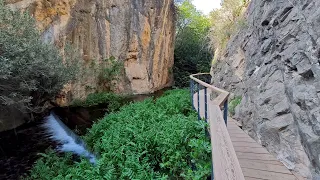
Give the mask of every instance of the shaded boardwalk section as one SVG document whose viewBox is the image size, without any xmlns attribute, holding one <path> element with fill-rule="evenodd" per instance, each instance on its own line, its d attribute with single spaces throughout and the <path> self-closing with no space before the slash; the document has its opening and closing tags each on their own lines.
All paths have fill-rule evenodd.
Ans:
<svg viewBox="0 0 320 180">
<path fill-rule="evenodd" d="M 263 179 L 272 180 L 294 180 L 296 179 L 294 175 L 279 161 L 273 156 L 264 148 L 254 140 L 250 137 L 231 120 L 229 120 L 227 128 L 231 139 L 241 167 L 243 173 L 246 179 L 251 180 L 259 180 Z"/>
<path fill-rule="evenodd" d="M 206 115 L 210 125 L 211 142 L 220 142 L 213 139 L 222 138 L 227 139 L 223 141 L 231 140 L 231 145 L 227 143 L 228 147 L 222 147 L 217 144 L 212 144 L 213 154 L 214 176 L 216 180 L 241 179 L 241 175 L 247 180 L 296 180 L 297 178 L 279 161 L 264 148 L 243 131 L 232 119 L 228 119 L 226 132 L 220 134 L 215 132 L 213 132 L 219 130 L 211 124 L 216 124 L 217 121 L 224 121 L 222 115 L 220 108 L 223 104 L 223 102 L 219 96 L 215 99 L 211 100 L 209 95 L 207 95 L 207 100 L 205 101 L 205 94 L 210 94 L 208 90 L 203 89 L 198 91 L 199 96 L 197 92 L 192 95 L 193 103 L 194 108 L 198 111 L 201 118 L 205 118 Z M 241 174 L 239 177 L 235 176 L 218 176 L 219 171 L 214 168 L 226 162 L 216 162 L 219 161 L 224 161 L 230 159 L 234 159 L 234 157 L 229 158 L 225 156 L 223 157 L 214 157 L 214 152 L 226 155 L 231 155 L 235 152 L 236 159 L 235 164 L 240 163 L 241 172 L 233 174 Z M 224 167 L 223 171 L 228 171 L 228 168 Z M 230 151 L 227 153 L 223 153 L 222 151 Z M 213 134 L 217 136 L 219 137 L 212 137 Z M 227 136 L 229 137 L 221 137 L 221 135 Z M 205 102 L 208 104 L 205 106 Z M 229 168 L 233 170 L 233 167 Z"/>
<path fill-rule="evenodd" d="M 238 159 L 244 176 L 246 180 L 294 180 L 296 179 L 294 175 L 279 161 L 273 156 L 264 148 L 254 140 L 235 124 L 234 121 L 229 118 L 227 127 L 230 138 Z M 204 90 L 201 90 L 200 93 L 200 102 L 199 100 L 200 108 L 200 116 L 204 119 Z M 194 106 L 196 110 L 198 109 L 197 92 L 194 97 Z M 210 110 L 209 106 L 207 109 Z"/>
</svg>

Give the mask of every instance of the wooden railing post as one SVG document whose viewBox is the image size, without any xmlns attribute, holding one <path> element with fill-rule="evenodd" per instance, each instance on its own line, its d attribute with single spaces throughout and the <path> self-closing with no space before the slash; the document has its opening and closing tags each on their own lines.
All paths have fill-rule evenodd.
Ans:
<svg viewBox="0 0 320 180">
<path fill-rule="evenodd" d="M 205 86 L 204 91 L 204 96 L 205 100 L 204 98 L 205 106 L 205 119 L 207 123 L 208 115 L 208 111 L 207 107 L 208 109 L 207 104 L 208 106 L 207 99 L 207 89 Z"/>
<path fill-rule="evenodd" d="M 228 99 L 226 99 L 224 103 L 224 120 L 227 127 L 227 123 L 228 109 Z"/>
<path fill-rule="evenodd" d="M 191 97 L 192 109 L 195 109 L 194 104 L 194 100 L 193 96 L 194 92 L 194 80 L 192 79 L 190 79 L 190 91 Z"/>
<path fill-rule="evenodd" d="M 198 109 L 198 120 L 202 119 L 201 118 L 200 111 L 200 85 L 201 84 L 197 83 L 197 103 L 198 107 L 197 105 Z"/>
<path fill-rule="evenodd" d="M 214 169 L 213 164 L 212 162 L 211 169 L 211 180 L 214 180 Z"/>
</svg>

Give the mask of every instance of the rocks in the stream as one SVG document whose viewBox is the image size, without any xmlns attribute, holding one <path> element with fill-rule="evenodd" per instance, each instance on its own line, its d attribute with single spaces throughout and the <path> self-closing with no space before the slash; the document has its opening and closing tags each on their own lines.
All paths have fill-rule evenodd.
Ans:
<svg viewBox="0 0 320 180">
<path fill-rule="evenodd" d="M 225 55 L 212 68 L 213 81 L 215 85 L 226 89 L 232 92 L 237 96 L 242 96 L 242 100 L 234 117 L 243 124 L 243 129 L 275 155 L 289 168 L 299 175 L 311 179 L 320 179 L 320 63 L 320 1 L 316 0 L 301 1 L 297 0 L 286 0 L 268 1 L 252 0 L 247 10 L 247 27 L 241 30 L 230 39 Z"/>
</svg>

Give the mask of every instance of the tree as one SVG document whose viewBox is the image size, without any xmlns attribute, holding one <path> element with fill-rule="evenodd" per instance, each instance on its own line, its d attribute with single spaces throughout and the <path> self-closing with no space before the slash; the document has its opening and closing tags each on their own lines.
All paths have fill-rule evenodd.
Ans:
<svg viewBox="0 0 320 180">
<path fill-rule="evenodd" d="M 175 64 L 174 71 L 175 81 L 175 85 L 179 87 L 184 87 L 188 86 L 188 76 L 193 73 L 202 72 L 208 72 L 210 69 L 210 63 L 212 59 L 212 52 L 209 46 L 209 40 L 207 35 L 211 26 L 209 18 L 207 17 L 197 10 L 190 0 L 186 0 L 176 6 L 178 6 L 178 12 L 177 27 L 175 49 Z"/>
<path fill-rule="evenodd" d="M 222 7 L 219 9 L 212 11 L 210 15 L 211 17 L 212 26 L 212 30 L 210 36 L 212 46 L 219 52 L 219 51 L 223 52 L 226 46 L 228 41 L 232 35 L 233 34 L 238 30 L 244 27 L 245 27 L 246 23 L 245 19 L 243 16 L 243 14 L 249 2 L 249 0 L 224 0 L 222 3 Z M 215 54 L 215 58 L 219 55 Z"/>
<path fill-rule="evenodd" d="M 43 109 L 44 102 L 55 96 L 55 94 L 61 90 L 64 84 L 75 77 L 76 70 L 74 56 L 72 51 L 65 51 L 65 58 L 61 57 L 59 50 L 52 44 L 47 44 L 42 41 L 39 31 L 37 30 L 35 21 L 27 12 L 23 13 L 19 11 L 13 11 L 4 6 L 3 0 L 0 0 L 0 107 L 13 108 L 27 113 L 34 112 L 41 112 Z"/>
</svg>

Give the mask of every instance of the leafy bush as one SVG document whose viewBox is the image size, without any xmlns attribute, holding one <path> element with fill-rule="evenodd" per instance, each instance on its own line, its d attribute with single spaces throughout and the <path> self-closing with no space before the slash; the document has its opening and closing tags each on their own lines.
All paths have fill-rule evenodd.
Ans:
<svg viewBox="0 0 320 180">
<path fill-rule="evenodd" d="M 202 121 L 198 121 L 196 113 L 191 109 L 189 93 L 187 90 L 173 90 L 168 92 L 162 97 L 155 102 L 149 99 L 142 102 L 132 103 L 126 106 L 122 107 L 120 111 L 116 113 L 112 113 L 93 126 L 85 137 L 87 143 L 100 157 L 96 166 L 91 166 L 87 160 L 82 160 L 76 163 L 73 163 L 70 156 L 60 157 L 51 152 L 43 156 L 36 164 L 32 170 L 30 176 L 26 179 L 84 179 L 88 180 L 105 179 L 205 179 L 210 175 L 211 169 L 211 152 L 209 140 L 205 135 L 206 122 Z"/>
<path fill-rule="evenodd" d="M 14 12 L 5 7 L 2 0 L 0 0 L 0 106 L 13 107 L 26 112 L 41 112 L 44 102 L 55 95 L 60 89 L 61 91 L 63 85 L 74 77 L 76 72 L 74 64 L 73 56 L 66 55 L 66 59 L 63 59 L 58 50 L 53 44 L 47 44 L 43 42 L 36 27 L 35 20 L 27 13 L 22 13 L 18 11 Z"/>
<path fill-rule="evenodd" d="M 105 59 L 99 66 L 99 74 L 98 79 L 99 77 L 99 82 L 100 86 L 107 88 L 106 90 L 110 91 L 115 84 L 115 80 L 117 80 L 119 75 L 123 69 L 123 64 L 121 61 L 117 61 L 113 56 L 108 59 Z"/>
<path fill-rule="evenodd" d="M 101 104 L 108 104 L 108 109 L 109 111 L 113 111 L 117 110 L 127 102 L 129 98 L 129 96 L 117 95 L 119 94 L 112 93 L 103 92 L 99 93 L 95 93 L 89 94 L 85 100 L 84 101 L 76 99 L 73 102 L 72 100 L 71 106 L 79 106 L 86 107 L 95 106 Z"/>
<path fill-rule="evenodd" d="M 234 34 L 240 28 L 245 26 L 245 20 L 243 16 L 243 14 L 249 2 L 249 0 L 224 0 L 220 9 L 217 9 L 212 12 L 211 11 L 212 29 L 210 37 L 212 41 L 212 45 L 217 51 L 214 56 L 218 56 L 218 53 L 223 51 L 227 44 L 227 43 L 233 33 Z"/>
<path fill-rule="evenodd" d="M 228 105 L 229 107 L 229 111 L 230 115 L 235 115 L 235 108 L 241 103 L 242 97 L 240 96 L 238 96 L 236 97 L 230 101 Z"/>
<path fill-rule="evenodd" d="M 176 34 L 175 51 L 174 77 L 175 81 L 175 86 L 180 87 L 187 87 L 189 83 L 189 75 L 200 72 L 210 72 L 210 63 L 213 56 L 212 51 L 209 47 L 208 33 L 210 29 L 210 19 L 197 10 L 190 0 L 186 0 L 177 4 L 178 10 L 177 30 Z"/>
</svg>

